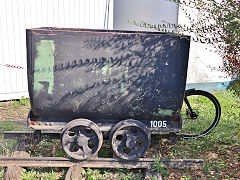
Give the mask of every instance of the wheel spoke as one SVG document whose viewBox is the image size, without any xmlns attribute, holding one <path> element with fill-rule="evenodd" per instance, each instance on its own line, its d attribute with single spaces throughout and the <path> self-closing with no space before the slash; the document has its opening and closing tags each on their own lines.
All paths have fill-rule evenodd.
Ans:
<svg viewBox="0 0 240 180">
<path fill-rule="evenodd" d="M 68 135 L 64 136 L 64 142 L 68 144 L 68 143 L 72 143 L 76 142 L 76 136 L 70 136 L 67 134 Z"/>
<path fill-rule="evenodd" d="M 94 137 L 96 135 L 91 128 L 82 126 L 79 130 L 79 134 L 80 133 L 89 139 L 92 137 Z"/>
<path fill-rule="evenodd" d="M 89 148 L 87 143 L 86 145 L 82 146 L 83 150 L 83 154 L 85 157 L 83 158 L 85 158 L 90 154 L 92 153 L 92 149 Z"/>
<path fill-rule="evenodd" d="M 137 145 L 136 144 L 137 137 L 133 136 L 128 136 L 128 139 L 126 141 L 126 146 L 130 148 L 132 148 Z"/>
<path fill-rule="evenodd" d="M 126 142 L 122 141 L 121 142 L 116 145 L 115 145 L 114 149 L 118 148 L 117 149 L 117 151 L 122 154 L 124 154 L 124 147 L 126 146 Z"/>
<path fill-rule="evenodd" d="M 126 135 L 119 134 L 115 136 L 115 140 L 113 142 L 114 145 L 117 146 L 125 145 L 126 143 L 127 138 Z M 122 136 L 122 139 L 120 140 L 117 139 L 117 136 L 120 135 Z"/>
</svg>

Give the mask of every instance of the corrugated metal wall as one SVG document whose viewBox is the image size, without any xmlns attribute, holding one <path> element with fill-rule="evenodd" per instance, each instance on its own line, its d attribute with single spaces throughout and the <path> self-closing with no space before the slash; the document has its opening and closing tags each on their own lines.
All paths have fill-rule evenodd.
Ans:
<svg viewBox="0 0 240 180">
<path fill-rule="evenodd" d="M 21 98 L 23 96 L 28 96 L 27 81 L 26 58 L 26 40 L 25 29 L 29 28 L 44 27 L 61 27 L 84 28 L 92 28 L 103 29 L 106 25 L 106 21 L 104 27 L 104 19 L 106 19 L 106 6 L 109 0 L 0 0 L 0 77 L 0 101 L 4 100 L 17 99 Z M 109 26 L 111 26 L 110 22 Z"/>
</svg>

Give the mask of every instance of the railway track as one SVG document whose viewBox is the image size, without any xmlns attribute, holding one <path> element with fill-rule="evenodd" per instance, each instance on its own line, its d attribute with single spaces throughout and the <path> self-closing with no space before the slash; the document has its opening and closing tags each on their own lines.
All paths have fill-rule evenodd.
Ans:
<svg viewBox="0 0 240 180">
<path fill-rule="evenodd" d="M 0 155 L 0 167 L 16 166 L 25 167 L 70 167 L 76 165 L 78 165 L 84 168 L 84 167 L 99 168 L 126 168 L 130 169 L 135 168 L 151 168 L 154 166 L 156 159 L 150 158 L 142 158 L 136 161 L 129 161 L 112 158 L 98 158 L 90 159 L 83 161 L 78 161 L 70 158 L 58 157 L 1 157 Z M 180 169 L 185 168 L 201 168 L 202 166 L 203 160 L 199 159 L 162 159 L 161 161 L 163 165 L 167 168 L 176 168 Z"/>
<path fill-rule="evenodd" d="M 133 161 L 128 161 L 119 159 L 111 158 L 98 158 L 90 159 L 83 161 L 78 161 L 70 158 L 56 157 L 17 157 L 19 156 L 13 157 L 0 157 L 0 167 L 7 167 L 7 170 L 5 174 L 5 177 L 7 180 L 16 179 L 18 180 L 22 171 L 22 167 L 61 167 L 59 168 L 67 167 L 69 168 L 64 180 L 79 179 L 83 179 L 81 174 L 82 168 L 116 168 L 139 169 L 144 169 L 144 175 L 145 179 L 150 179 L 150 177 L 161 177 L 161 175 L 156 171 L 154 167 L 156 159 L 150 158 L 143 158 Z M 164 168 L 177 168 L 179 169 L 188 168 L 202 169 L 203 160 L 199 159 L 162 159 L 161 162 Z"/>
<path fill-rule="evenodd" d="M 65 180 L 72 179 L 74 172 L 76 176 L 74 179 L 81 179 L 79 172 L 81 172 L 81 168 L 116 168 L 139 169 L 144 169 L 145 177 L 153 177 L 156 161 L 165 168 L 174 168 L 181 169 L 188 168 L 201 169 L 203 164 L 203 159 L 167 159 L 145 158 L 140 158 L 136 160 L 124 160 L 116 157 L 112 158 L 102 158 L 95 156 L 89 159 L 85 160 L 77 160 L 70 157 L 31 157 L 26 151 L 26 146 L 29 142 L 34 141 L 39 142 L 42 138 L 53 139 L 59 139 L 60 135 L 59 133 L 49 132 L 42 132 L 40 135 L 37 131 L 33 132 L 13 132 L 4 132 L 4 139 L 18 139 L 18 143 L 17 143 L 14 151 L 13 156 L 9 157 L 0 156 L 0 167 L 7 167 L 6 177 L 10 177 L 13 171 L 15 173 L 14 177 L 6 178 L 7 180 L 19 178 L 23 167 L 48 167 L 69 168 Z M 26 141 L 30 139 L 30 141 Z"/>
</svg>

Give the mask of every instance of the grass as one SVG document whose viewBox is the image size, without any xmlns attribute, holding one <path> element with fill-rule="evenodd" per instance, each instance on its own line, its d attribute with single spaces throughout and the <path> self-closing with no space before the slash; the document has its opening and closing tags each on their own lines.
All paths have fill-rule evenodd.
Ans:
<svg viewBox="0 0 240 180">
<path fill-rule="evenodd" d="M 7 120 L 8 121 L 4 121 L 0 122 L 0 155 L 10 156 L 11 155 L 14 148 L 17 142 L 17 140 L 15 139 L 7 140 L 3 139 L 3 131 L 21 131 L 26 130 L 26 127 L 23 126 L 18 124 L 18 123 Z"/>
<path fill-rule="evenodd" d="M 204 131 L 208 129 L 214 121 L 217 114 L 216 109 L 213 102 L 211 100 L 204 96 L 200 95 L 192 95 L 187 97 L 188 100 L 194 113 L 195 117 L 193 118 L 189 115 L 191 114 L 187 106 L 184 101 L 181 112 L 181 114 L 183 122 L 182 133 L 187 134 L 191 134 L 191 135 L 195 134 L 199 134 Z"/>
<path fill-rule="evenodd" d="M 29 110 L 30 108 L 30 103 L 28 98 L 22 98 L 19 100 L 3 102 L 0 102 L 0 122 L 5 121 L 25 121 L 26 118 Z"/>
<path fill-rule="evenodd" d="M 184 180 L 197 179 L 239 179 L 240 175 L 239 160 L 240 162 L 240 98 L 230 91 L 218 92 L 214 93 L 221 105 L 222 113 L 220 121 L 210 134 L 198 139 L 192 139 L 179 141 L 173 145 L 169 145 L 160 139 L 153 143 L 150 148 L 148 154 L 156 157 L 156 161 L 154 166 L 157 171 L 161 173 L 164 179 L 180 179 Z M 82 172 L 83 178 L 92 180 L 99 179 L 142 179 L 142 172 L 138 170 L 116 169 L 93 169 L 87 168 Z M 37 145 L 32 145 L 29 149 L 32 156 L 67 156 L 65 152 L 61 149 L 61 144 L 59 140 L 44 140 Z M 204 159 L 203 170 L 189 169 L 180 170 L 172 169 L 166 169 L 161 162 L 161 158 L 189 158 Z M 24 171 L 21 178 L 25 179 L 64 179 L 67 169 L 55 169 L 47 168 L 31 169 L 29 168 Z M 18 115 L 17 111 L 24 115 L 24 108 L 29 106 L 29 99 L 24 99 L 17 102 L 11 102 L 8 106 L 8 111 Z M 25 128 L 8 119 L 6 121 L 0 122 L 0 129 L 6 131 Z M 10 155 L 15 142 L 0 140 L 2 148 L 1 154 Z M 99 153 L 103 157 L 112 156 L 112 152 L 109 149 L 110 145 L 105 142 L 103 147 Z M 205 100 L 199 100 L 203 111 L 211 109 Z M 212 113 L 205 113 L 203 117 L 203 121 L 212 117 Z M 3 179 L 3 169 L 0 168 L 0 179 Z M 7 104 L 0 104 L 0 110 L 5 108 Z M 25 113 L 26 114 L 27 107 Z"/>
<path fill-rule="evenodd" d="M 0 180 L 3 180 L 4 178 L 4 168 L 0 168 Z"/>
<path fill-rule="evenodd" d="M 14 126 L 17 124 L 11 121 L 2 121 L 4 122 L 0 122 L 0 129 L 3 131 L 10 131 L 14 129 L 14 128 L 18 126 Z"/>
<path fill-rule="evenodd" d="M 19 131 L 26 130 L 26 127 L 23 126 L 18 124 L 18 123 L 7 120 L 8 121 L 4 121 L 0 122 L 0 155 L 9 156 L 11 156 L 13 150 L 17 142 L 17 140 L 15 139 L 7 140 L 3 139 L 3 131 Z"/>
<path fill-rule="evenodd" d="M 222 113 L 221 118 L 219 124 L 215 127 L 211 133 L 201 138 L 197 139 L 192 139 L 180 141 L 176 144 L 171 146 L 164 144 L 158 144 L 162 146 L 162 158 L 189 158 L 204 159 L 204 165 L 203 170 L 199 171 L 190 171 L 186 172 L 180 171 L 170 170 L 170 173 L 165 175 L 165 180 L 171 176 L 177 178 L 177 175 L 185 178 L 191 177 L 191 179 L 227 179 L 234 178 L 239 179 L 240 175 L 240 168 L 239 164 L 240 156 L 240 98 L 230 91 L 224 92 L 218 92 L 214 93 L 221 105 Z M 207 102 L 201 101 L 201 105 L 205 110 L 208 106 Z M 206 113 L 203 119 L 204 121 L 211 117 Z M 159 166 L 159 172 L 162 172 L 161 163 Z M 175 177 L 171 172 L 172 171 L 175 173 Z M 201 174 L 201 176 L 197 174 Z"/>
<path fill-rule="evenodd" d="M 58 173 L 54 172 L 52 168 L 49 172 L 38 172 L 34 170 L 27 171 L 25 168 L 21 174 L 20 178 L 24 180 L 54 180 L 63 179 L 64 171 L 62 171 Z"/>
<path fill-rule="evenodd" d="M 166 168 L 164 164 L 162 162 L 158 154 L 156 157 L 155 165 L 154 163 L 154 169 L 158 172 L 163 176 L 167 177 L 169 174 L 169 170 L 167 169 Z"/>
<path fill-rule="evenodd" d="M 16 108 L 25 106 L 25 107 L 30 105 L 30 103 L 29 98 L 25 98 L 23 97 L 19 100 L 13 101 L 13 106 Z"/>
</svg>

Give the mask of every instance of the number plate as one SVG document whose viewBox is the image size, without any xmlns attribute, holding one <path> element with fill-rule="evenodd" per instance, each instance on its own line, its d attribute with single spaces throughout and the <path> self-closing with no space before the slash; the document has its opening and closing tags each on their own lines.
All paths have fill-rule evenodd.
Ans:
<svg viewBox="0 0 240 180">
<path fill-rule="evenodd" d="M 150 121 L 150 127 L 153 128 L 167 128 L 167 121 Z"/>
</svg>

